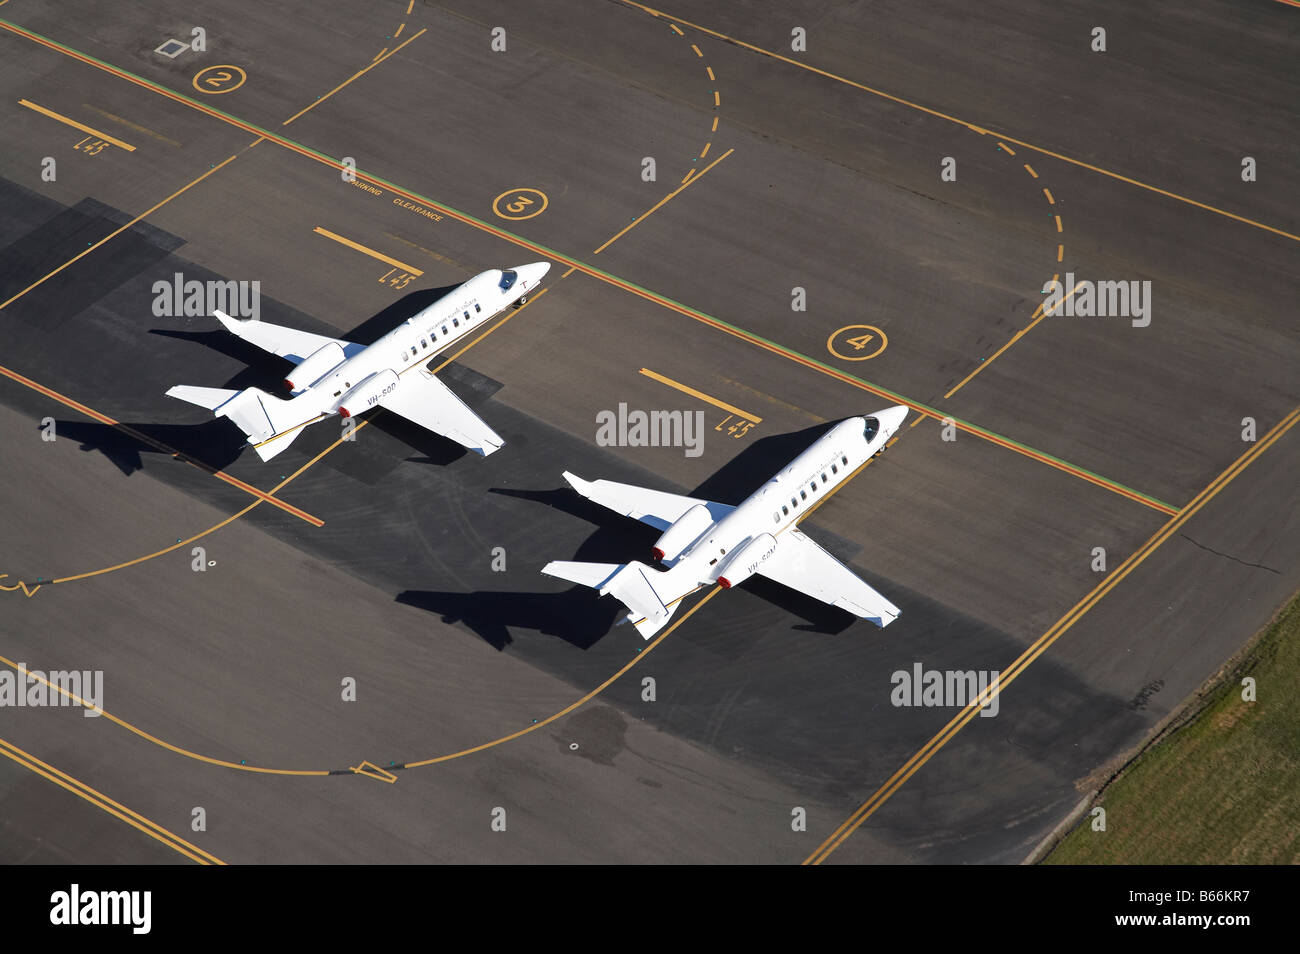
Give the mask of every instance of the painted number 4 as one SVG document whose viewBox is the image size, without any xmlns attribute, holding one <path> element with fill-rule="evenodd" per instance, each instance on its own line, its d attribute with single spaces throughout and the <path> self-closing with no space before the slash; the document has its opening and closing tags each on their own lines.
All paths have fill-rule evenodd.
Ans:
<svg viewBox="0 0 1300 954">
<path fill-rule="evenodd" d="M 852 345 L 855 350 L 862 350 L 875 338 L 875 334 L 866 334 L 847 339 L 848 343 Z"/>
</svg>

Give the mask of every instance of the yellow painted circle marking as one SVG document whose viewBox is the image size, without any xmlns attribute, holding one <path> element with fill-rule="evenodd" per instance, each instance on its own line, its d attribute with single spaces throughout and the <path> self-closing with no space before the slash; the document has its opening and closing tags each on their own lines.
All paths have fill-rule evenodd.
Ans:
<svg viewBox="0 0 1300 954">
<path fill-rule="evenodd" d="M 495 214 L 499 217 L 510 220 L 522 220 L 531 218 L 542 213 L 548 206 L 549 200 L 545 193 L 540 190 L 531 188 L 522 188 L 505 191 L 495 198 L 492 207 Z"/>
<path fill-rule="evenodd" d="M 877 356 L 888 346 L 888 338 L 881 329 L 867 325 L 851 325 L 838 329 L 827 338 L 827 349 L 834 356 L 843 360 L 854 361 L 868 360 Z M 846 332 L 862 332 L 848 337 L 841 342 L 848 350 L 855 353 L 846 354 L 836 349 L 835 340 Z M 868 353 L 863 353 L 875 343 L 878 338 L 880 343 Z"/>
<path fill-rule="evenodd" d="M 205 68 L 195 75 L 192 82 L 194 88 L 206 94 L 216 95 L 230 92 L 242 86 L 248 77 L 245 71 L 239 67 L 231 65 L 218 65 Z"/>
</svg>

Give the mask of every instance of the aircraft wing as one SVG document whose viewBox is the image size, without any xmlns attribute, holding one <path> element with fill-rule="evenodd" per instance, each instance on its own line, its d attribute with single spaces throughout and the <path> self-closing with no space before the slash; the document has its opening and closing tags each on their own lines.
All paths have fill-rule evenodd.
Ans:
<svg viewBox="0 0 1300 954">
<path fill-rule="evenodd" d="M 502 447 L 505 441 L 458 398 L 433 374 L 421 369 L 413 379 L 407 376 L 393 392 L 380 400 L 381 406 L 427 429 L 446 437 L 483 456 L 487 456 Z"/>
<path fill-rule="evenodd" d="M 781 536 L 776 552 L 758 567 L 757 572 L 775 581 L 884 627 L 900 615 L 900 610 L 798 529 L 792 529 Z"/>
<path fill-rule="evenodd" d="M 218 309 L 213 314 L 229 332 L 264 350 L 285 358 L 297 365 L 325 345 L 337 342 L 343 349 L 345 357 L 349 358 L 364 349 L 362 345 L 256 320 L 233 318 Z"/>
<path fill-rule="evenodd" d="M 563 475 L 567 482 L 581 495 L 605 507 L 623 515 L 635 518 L 660 530 L 665 530 L 696 504 L 701 504 L 706 507 L 715 522 L 732 512 L 736 507 L 691 497 L 662 492 L 607 480 L 586 481 L 566 471 Z"/>
</svg>

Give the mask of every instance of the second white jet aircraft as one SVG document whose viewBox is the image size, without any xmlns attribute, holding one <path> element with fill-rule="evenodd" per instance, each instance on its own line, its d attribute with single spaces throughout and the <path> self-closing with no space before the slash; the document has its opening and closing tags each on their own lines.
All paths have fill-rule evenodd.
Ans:
<svg viewBox="0 0 1300 954">
<path fill-rule="evenodd" d="M 171 388 L 166 394 L 206 408 L 237 423 L 263 461 L 282 452 L 306 426 L 333 415 L 348 418 L 378 405 L 485 456 L 500 448 L 505 442 L 426 368 L 431 358 L 452 346 L 511 304 L 521 306 L 549 270 L 549 263 L 539 262 L 506 270 L 492 269 L 473 277 L 368 346 L 250 319 L 235 319 L 218 310 L 214 314 L 229 332 L 296 365 L 284 383 L 293 396 L 285 400 L 254 387 L 239 391 L 181 385 Z"/>
<path fill-rule="evenodd" d="M 542 572 L 612 594 L 629 608 L 627 618 L 647 640 L 664 626 L 685 596 L 714 583 L 728 589 L 757 573 L 884 627 L 898 617 L 900 610 L 796 528 L 799 520 L 882 449 L 905 420 L 909 409 L 902 405 L 839 422 L 737 507 L 603 480 L 585 481 L 565 471 L 564 477 L 579 494 L 623 515 L 636 518 L 663 531 L 652 552 L 668 569 L 661 572 L 637 561 L 623 565 L 557 561 L 546 564 Z"/>
</svg>

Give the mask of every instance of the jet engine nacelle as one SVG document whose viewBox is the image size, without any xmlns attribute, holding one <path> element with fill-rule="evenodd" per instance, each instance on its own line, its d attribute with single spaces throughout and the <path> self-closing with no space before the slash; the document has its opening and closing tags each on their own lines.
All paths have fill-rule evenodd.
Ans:
<svg viewBox="0 0 1300 954">
<path fill-rule="evenodd" d="M 391 394 L 399 384 L 398 376 L 391 368 L 383 371 L 374 373 L 352 388 L 343 396 L 339 403 L 339 413 L 341 417 L 348 418 L 377 405 L 382 398 Z"/>
<path fill-rule="evenodd" d="M 308 357 L 295 368 L 285 380 L 285 384 L 292 393 L 309 387 L 345 360 L 345 355 L 340 343 L 330 341 Z"/>
<path fill-rule="evenodd" d="M 661 535 L 654 546 L 653 551 L 656 561 L 675 560 L 681 553 L 713 524 L 714 520 L 705 506 L 701 504 L 696 504 L 688 510 Z"/>
<path fill-rule="evenodd" d="M 759 567 L 776 552 L 777 544 L 775 538 L 769 533 L 763 533 L 750 540 L 732 553 L 719 570 L 717 581 L 724 589 L 737 585 L 755 573 Z"/>
</svg>

